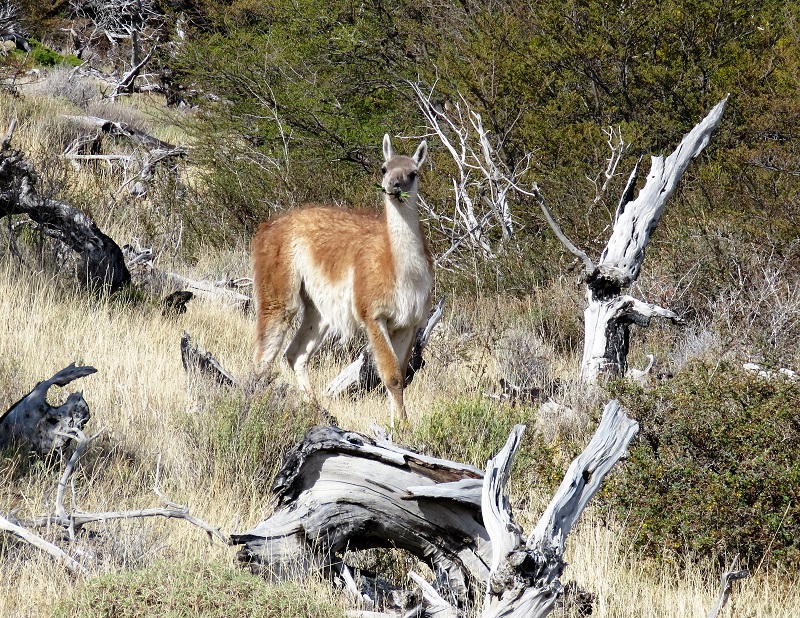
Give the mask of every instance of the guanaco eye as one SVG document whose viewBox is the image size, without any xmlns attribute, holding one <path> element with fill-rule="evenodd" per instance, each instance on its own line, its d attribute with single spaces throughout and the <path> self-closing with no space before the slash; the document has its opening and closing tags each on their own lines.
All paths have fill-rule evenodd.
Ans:
<svg viewBox="0 0 800 618">
<path fill-rule="evenodd" d="M 384 165 L 381 169 L 382 176 L 383 174 L 384 176 L 387 172 L 387 169 Z"/>
<path fill-rule="evenodd" d="M 418 176 L 418 172 L 417 171 L 413 171 L 409 173 L 409 177 L 412 181 L 413 180 Z"/>
</svg>

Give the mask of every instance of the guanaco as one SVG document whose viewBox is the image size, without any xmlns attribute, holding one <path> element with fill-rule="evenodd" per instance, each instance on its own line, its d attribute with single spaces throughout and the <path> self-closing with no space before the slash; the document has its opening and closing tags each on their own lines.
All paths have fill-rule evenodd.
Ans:
<svg viewBox="0 0 800 618">
<path fill-rule="evenodd" d="M 365 330 L 381 378 L 389 393 L 392 426 L 396 413 L 403 421 L 407 420 L 403 396 L 408 362 L 417 328 L 429 312 L 433 274 L 432 258 L 421 225 L 417 206 L 420 167 L 427 155 L 427 144 L 423 140 L 411 157 L 395 154 L 388 133 L 383 139 L 382 191 L 384 195 L 383 213 L 324 206 L 310 206 L 293 210 L 262 223 L 253 238 L 254 290 L 257 319 L 255 361 L 261 371 L 268 371 L 283 348 L 284 340 L 296 315 L 302 311 L 300 326 L 285 351 L 285 358 L 294 370 L 300 389 L 311 395 L 307 364 L 327 335 L 332 335 L 346 341 L 359 327 Z"/>
</svg>

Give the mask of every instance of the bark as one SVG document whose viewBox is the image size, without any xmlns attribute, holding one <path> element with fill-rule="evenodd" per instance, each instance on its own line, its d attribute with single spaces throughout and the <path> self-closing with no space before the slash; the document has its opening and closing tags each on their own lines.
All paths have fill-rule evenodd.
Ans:
<svg viewBox="0 0 800 618">
<path fill-rule="evenodd" d="M 201 375 L 213 381 L 220 386 L 227 386 L 236 387 L 240 386 L 239 382 L 230 373 L 226 371 L 216 359 L 212 355 L 197 344 L 193 345 L 189 334 L 184 331 L 181 340 L 181 356 L 184 369 L 189 373 L 196 371 Z"/>
<path fill-rule="evenodd" d="M 33 390 L 7 410 L 0 418 L 0 450 L 13 442 L 18 442 L 29 446 L 38 454 L 43 456 L 63 447 L 71 439 L 70 429 L 82 429 L 90 417 L 88 406 L 81 393 L 71 393 L 64 404 L 60 406 L 51 406 L 47 401 L 47 393 L 52 385 L 64 386 L 79 378 L 95 373 L 96 369 L 89 366 L 76 367 L 73 363 L 49 379 L 38 383 Z"/>
<path fill-rule="evenodd" d="M 14 128 L 14 123 L 0 146 L 0 217 L 25 214 L 38 224 L 45 235 L 58 241 L 76 253 L 79 261 L 79 275 L 90 288 L 96 289 L 108 287 L 113 291 L 130 282 L 130 276 L 121 250 L 113 240 L 102 232 L 91 218 L 67 204 L 41 195 L 37 189 L 38 180 L 36 172 L 32 165 L 24 159 L 24 154 L 9 147 Z"/>
<path fill-rule="evenodd" d="M 290 577 L 300 572 L 325 571 L 326 566 L 338 564 L 343 550 L 379 547 L 401 547 L 429 564 L 438 577 L 439 589 L 411 577 L 420 584 L 429 615 L 453 617 L 468 611 L 467 602 L 484 598 L 482 617 L 515 616 L 544 616 L 550 612 L 563 589 L 559 580 L 564 568 L 564 544 L 574 524 L 610 469 L 624 454 L 639 425 L 627 417 L 616 401 L 607 404 L 601 423 L 586 450 L 573 463 L 559 489 L 527 542 L 513 518 L 505 486 L 525 426 L 515 426 L 503 450 L 488 463 L 485 474 L 473 467 L 419 455 L 388 442 L 332 427 L 312 428 L 288 456 L 272 487 L 278 503 L 276 513 L 247 533 L 232 536 L 233 543 L 244 544 L 238 558 L 256 570 L 265 571 L 277 577 Z M 455 599 L 455 606 L 444 599 Z"/>
<path fill-rule="evenodd" d="M 652 232 L 656 227 L 667 203 L 692 159 L 701 152 L 720 123 L 727 103 L 727 97 L 715 106 L 708 115 L 687 134 L 672 154 L 665 158 L 659 156 L 651 158 L 651 168 L 644 186 L 633 200 L 641 162 L 636 164 L 623 191 L 615 216 L 612 233 L 597 265 L 567 238 L 554 220 L 538 188 L 526 193 L 536 198 L 549 224 L 564 246 L 584 262 L 587 282 L 585 320 L 585 342 L 581 373 L 582 380 L 591 383 L 596 382 L 601 376 L 614 377 L 626 375 L 630 328 L 632 324 L 647 326 L 652 317 L 662 317 L 678 322 L 678 316 L 668 309 L 646 303 L 621 293 L 638 279 Z"/>
<path fill-rule="evenodd" d="M 482 472 L 475 467 L 420 455 L 389 442 L 333 427 L 316 427 L 290 452 L 272 487 L 279 506 L 276 512 L 249 532 L 233 536 L 233 542 L 244 545 L 238 560 L 250 565 L 252 569 L 279 577 L 290 577 L 298 572 L 321 571 L 325 566 L 338 561 L 336 555 L 343 551 L 381 547 L 395 547 L 404 549 L 428 562 L 436 573 L 445 573 L 456 597 L 463 603 L 487 576 L 490 553 L 486 531 L 480 521 L 480 505 L 478 492 L 460 493 L 454 484 L 481 480 Z M 445 496 L 448 490 L 456 491 L 458 500 Z M 446 493 L 429 493 L 432 489 Z"/>
</svg>

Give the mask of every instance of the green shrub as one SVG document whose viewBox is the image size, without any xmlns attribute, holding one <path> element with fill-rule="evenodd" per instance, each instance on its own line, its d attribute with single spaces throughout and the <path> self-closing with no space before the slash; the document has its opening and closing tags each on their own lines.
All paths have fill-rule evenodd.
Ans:
<svg viewBox="0 0 800 618">
<path fill-rule="evenodd" d="M 293 446 L 311 426 L 330 422 L 327 414 L 319 408 L 295 399 L 278 389 L 272 388 L 256 395 L 247 395 L 239 391 L 219 394 L 202 413 L 187 418 L 188 432 L 195 440 L 199 457 L 205 458 L 215 482 L 229 486 L 246 484 L 263 493 L 267 492 L 287 450 Z"/>
<path fill-rule="evenodd" d="M 74 598 L 62 601 L 53 614 L 54 618 L 145 618 L 151 616 L 175 618 L 218 618 L 246 616 L 253 618 L 306 618 L 312 616 L 323 618 L 339 618 L 345 615 L 341 607 L 306 585 L 296 583 L 268 584 L 261 578 L 227 566 L 197 562 L 173 565 L 161 563 L 142 570 L 109 574 L 88 581 L 81 586 Z"/>
<path fill-rule="evenodd" d="M 28 39 L 32 49 L 28 54 L 34 65 L 48 67 L 52 67 L 59 64 L 65 64 L 71 66 L 78 66 L 83 62 L 74 55 L 62 55 L 46 47 L 41 43 L 34 39 Z M 17 51 L 16 54 L 24 55 L 27 53 L 22 51 Z"/>
<path fill-rule="evenodd" d="M 510 479 L 510 489 L 513 494 L 524 495 L 526 489 L 535 484 L 549 490 L 557 487 L 563 476 L 564 462 L 568 463 L 577 453 L 575 446 L 564 441 L 548 443 L 534 431 L 535 411 L 532 407 L 499 404 L 483 399 L 458 398 L 454 401 L 438 403 L 430 414 L 426 415 L 415 429 L 410 439 L 417 449 L 433 456 L 473 465 L 481 469 L 485 469 L 487 461 L 502 449 L 514 424 L 525 424 L 527 429 L 516 455 Z"/>
<path fill-rule="evenodd" d="M 638 545 L 662 556 L 687 552 L 714 557 L 738 551 L 750 564 L 767 556 L 777 562 L 797 567 L 800 560 L 800 383 L 776 377 L 768 380 L 747 373 L 733 365 L 698 364 L 653 391 L 618 385 L 620 401 L 639 421 L 641 429 L 622 473 L 610 481 L 603 494 L 630 523 Z"/>
</svg>

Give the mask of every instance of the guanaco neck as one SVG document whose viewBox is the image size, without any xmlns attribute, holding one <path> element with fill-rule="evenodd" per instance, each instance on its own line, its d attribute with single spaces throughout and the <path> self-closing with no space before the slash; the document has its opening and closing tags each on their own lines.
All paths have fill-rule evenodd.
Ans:
<svg viewBox="0 0 800 618">
<path fill-rule="evenodd" d="M 398 276 L 426 273 L 430 270 L 427 254 L 427 247 L 422 233 L 417 206 L 417 192 L 410 194 L 401 201 L 396 197 L 387 194 L 384 198 L 384 206 L 389 246 Z"/>
</svg>

